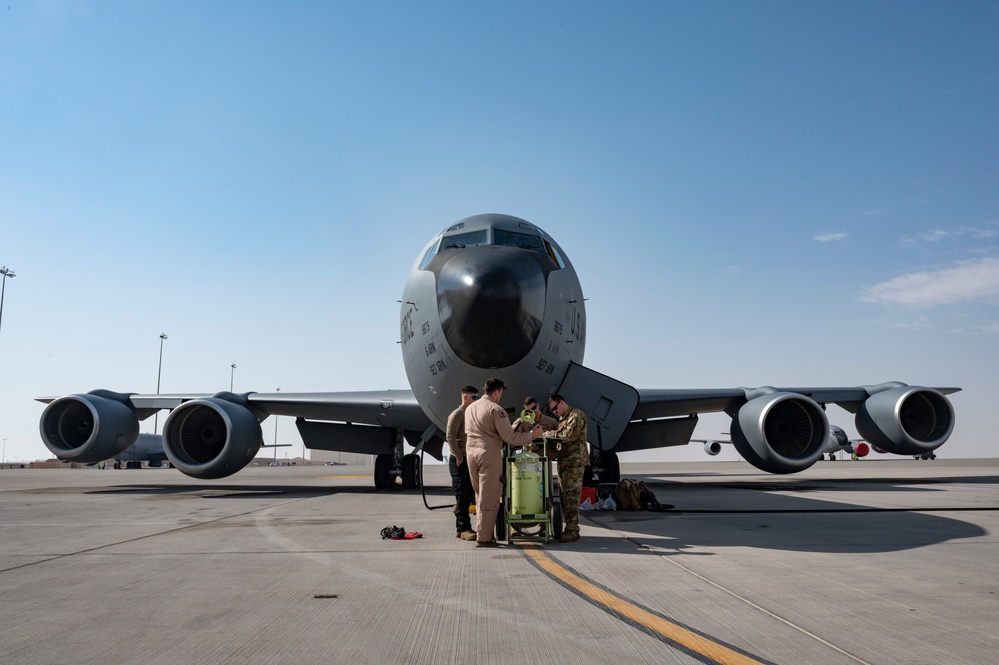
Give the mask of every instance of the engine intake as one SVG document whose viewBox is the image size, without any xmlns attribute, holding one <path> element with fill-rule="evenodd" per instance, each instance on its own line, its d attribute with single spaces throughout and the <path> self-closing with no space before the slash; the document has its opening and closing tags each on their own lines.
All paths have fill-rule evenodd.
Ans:
<svg viewBox="0 0 999 665">
<path fill-rule="evenodd" d="M 86 394 L 78 394 L 61 397 L 53 401 L 44 409 L 40 421 L 40 435 L 45 446 L 58 458 L 65 461 L 93 464 L 110 458 L 122 452 L 135 442 L 139 431 L 138 419 L 129 401 L 129 395 L 103 390 L 96 390 Z"/>
<path fill-rule="evenodd" d="M 860 435 L 876 449 L 899 455 L 918 455 L 935 450 L 946 442 L 954 428 L 955 416 L 951 402 L 939 391 L 929 388 L 913 386 L 898 386 L 872 395 L 862 404 L 855 417 L 855 424 Z"/>
<path fill-rule="evenodd" d="M 176 468 L 187 475 L 201 479 L 218 479 L 234 474 L 252 461 L 262 445 L 262 433 L 257 416 L 245 405 L 245 399 L 231 393 L 220 393 L 210 398 L 191 400 L 174 409 L 164 424 L 163 439 L 164 452 Z"/>
<path fill-rule="evenodd" d="M 820 458 L 829 433 L 829 424 L 825 413 L 817 403 L 805 396 L 794 393 L 773 392 L 751 399 L 738 410 L 732 422 L 732 441 L 741 456 L 762 471 L 785 474 L 801 471 L 811 466 Z"/>
</svg>

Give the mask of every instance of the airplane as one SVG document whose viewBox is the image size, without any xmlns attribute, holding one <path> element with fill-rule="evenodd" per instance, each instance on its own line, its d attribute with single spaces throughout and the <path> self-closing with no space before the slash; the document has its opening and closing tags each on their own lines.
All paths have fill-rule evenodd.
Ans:
<svg viewBox="0 0 999 665">
<path fill-rule="evenodd" d="M 841 427 L 834 425 L 829 425 L 829 435 L 827 440 L 820 450 L 819 459 L 825 459 L 826 454 L 831 462 L 836 459 L 835 454 L 842 451 L 861 458 L 867 456 L 871 450 L 871 446 L 862 439 L 849 439 L 845 432 Z M 722 444 L 732 444 L 731 439 L 690 439 L 691 443 L 702 443 L 704 451 L 708 456 L 717 456 L 722 450 Z M 887 452 L 880 449 L 882 453 Z"/>
<path fill-rule="evenodd" d="M 822 452 L 828 455 L 828 460 L 833 461 L 836 459 L 835 454 L 841 451 L 854 455 L 858 458 L 866 457 L 871 451 L 871 445 L 862 439 L 850 439 L 843 429 L 834 425 L 830 425 L 830 434 L 828 443 Z"/>
<path fill-rule="evenodd" d="M 703 444 L 704 453 L 710 456 L 717 456 L 722 450 L 722 444 L 732 444 L 732 441 L 727 439 L 690 439 L 690 443 L 699 443 Z"/>
<path fill-rule="evenodd" d="M 585 366 L 586 324 L 585 300 L 577 274 L 568 257 L 552 236 L 523 218 L 499 214 L 482 214 L 461 219 L 434 236 L 417 256 L 405 280 L 400 310 L 400 347 L 410 390 L 309 393 L 136 394 L 97 390 L 88 393 L 35 399 L 47 404 L 39 423 L 42 442 L 60 459 L 90 463 L 112 457 L 136 442 L 140 422 L 162 409 L 170 410 L 162 434 L 163 449 L 173 466 L 186 475 L 201 479 L 225 478 L 248 465 L 262 445 L 261 421 L 270 416 L 292 416 L 307 448 L 375 455 L 374 484 L 380 490 L 399 483 L 409 488 L 421 485 L 419 455 L 404 453 L 404 442 L 441 460 L 445 422 L 463 385 L 480 385 L 494 375 L 505 382 L 509 399 L 517 403 L 525 395 L 547 396 L 558 393 L 586 413 L 594 476 L 607 483 L 620 479 L 618 453 L 688 444 L 701 412 L 724 412 L 731 417 L 731 440 L 742 457 L 762 471 L 781 474 L 804 471 L 821 458 L 830 437 L 825 405 L 834 403 L 855 414 L 855 426 L 867 442 L 896 455 L 923 455 L 944 444 L 954 428 L 955 412 L 947 396 L 960 388 L 911 386 L 900 382 L 844 387 L 681 389 L 638 389 Z"/>
<path fill-rule="evenodd" d="M 161 436 L 156 434 L 140 433 L 133 444 L 113 457 L 115 461 L 114 468 L 141 468 L 142 462 L 146 461 L 149 467 L 156 468 L 160 467 L 169 460 L 164 451 Z"/>
</svg>

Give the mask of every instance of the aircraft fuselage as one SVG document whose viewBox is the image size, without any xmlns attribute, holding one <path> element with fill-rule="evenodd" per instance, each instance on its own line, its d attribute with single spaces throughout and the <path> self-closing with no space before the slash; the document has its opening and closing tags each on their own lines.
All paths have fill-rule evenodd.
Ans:
<svg viewBox="0 0 999 665">
<path fill-rule="evenodd" d="M 495 376 L 505 381 L 504 407 L 519 408 L 522 398 L 530 394 L 541 400 L 555 392 L 570 363 L 582 363 L 586 339 L 586 317 L 582 290 L 573 266 L 552 237 L 530 222 L 508 215 L 488 214 L 465 218 L 434 237 L 421 252 L 410 271 L 404 289 L 400 317 L 401 346 L 408 380 L 423 411 L 441 430 L 460 399 L 460 389 L 467 384 L 481 387 L 487 378 Z"/>
</svg>

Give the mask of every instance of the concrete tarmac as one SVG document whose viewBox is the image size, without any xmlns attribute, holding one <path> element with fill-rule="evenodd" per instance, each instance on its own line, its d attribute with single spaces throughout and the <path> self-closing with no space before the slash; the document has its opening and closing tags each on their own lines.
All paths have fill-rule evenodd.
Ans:
<svg viewBox="0 0 999 665">
<path fill-rule="evenodd" d="M 768 476 L 743 463 L 622 464 L 622 475 L 646 481 L 671 512 L 584 512 L 579 543 L 478 548 L 455 537 L 448 473 L 444 466 L 426 466 L 427 503 L 445 508 L 427 511 L 419 490 L 374 491 L 370 467 L 260 467 L 220 481 L 197 481 L 170 469 L 114 470 L 0 470 L 0 664 L 144 664 L 477 663 L 566 663 L 994 664 L 999 653 L 999 460 L 896 460 L 824 461 L 796 476 Z M 424 534 L 419 540 L 382 540 L 380 530 L 394 524 Z"/>
</svg>

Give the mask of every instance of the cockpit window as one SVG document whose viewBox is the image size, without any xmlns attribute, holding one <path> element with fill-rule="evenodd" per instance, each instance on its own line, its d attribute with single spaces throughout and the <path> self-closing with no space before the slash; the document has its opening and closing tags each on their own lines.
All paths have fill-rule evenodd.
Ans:
<svg viewBox="0 0 999 665">
<path fill-rule="evenodd" d="M 466 233 L 444 236 L 440 249 L 441 252 L 453 249 L 465 249 L 463 248 L 478 246 L 487 244 L 487 231 L 485 229 Z"/>
<path fill-rule="evenodd" d="M 494 244 L 516 247 L 524 249 L 546 253 L 542 240 L 539 236 L 522 233 L 496 228 L 494 231 Z"/>
<path fill-rule="evenodd" d="M 563 269 L 565 268 L 565 264 L 556 248 L 552 245 L 546 240 L 545 242 L 545 246 L 549 255 L 555 260 L 559 267 Z"/>
<path fill-rule="evenodd" d="M 446 235 L 428 250 L 420 265 L 421 270 L 428 265 L 433 256 L 453 250 L 479 246 L 490 244 L 512 247 L 545 254 L 560 268 L 564 268 L 565 264 L 561 257 L 552 245 L 538 234 L 521 232 L 493 227 L 491 231 L 492 238 L 490 242 L 488 229 L 484 229 L 462 233 Z M 529 225 L 521 224 L 522 228 L 529 229 Z"/>
<path fill-rule="evenodd" d="M 423 270 L 437 252 L 441 242 L 440 238 L 427 250 L 419 265 L 419 269 Z"/>
</svg>

